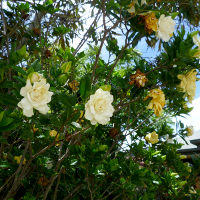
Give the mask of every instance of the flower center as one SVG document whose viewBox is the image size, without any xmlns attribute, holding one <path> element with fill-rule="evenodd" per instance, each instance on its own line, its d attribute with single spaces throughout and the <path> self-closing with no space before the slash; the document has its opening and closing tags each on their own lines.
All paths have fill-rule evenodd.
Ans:
<svg viewBox="0 0 200 200">
<path fill-rule="evenodd" d="M 106 103 L 104 99 L 97 99 L 94 104 L 95 111 L 99 112 L 103 112 L 105 108 Z"/>
<path fill-rule="evenodd" d="M 32 100 L 36 102 L 39 102 L 44 99 L 45 89 L 43 88 L 35 88 L 31 91 L 30 95 Z"/>
</svg>

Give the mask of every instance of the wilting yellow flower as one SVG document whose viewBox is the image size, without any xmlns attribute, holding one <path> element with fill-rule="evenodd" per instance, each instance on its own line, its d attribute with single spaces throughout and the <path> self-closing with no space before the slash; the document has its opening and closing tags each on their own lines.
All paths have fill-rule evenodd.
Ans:
<svg viewBox="0 0 200 200">
<path fill-rule="evenodd" d="M 138 0 L 134 0 L 128 5 L 129 9 L 127 10 L 132 16 L 135 12 L 135 6 L 136 4 L 139 5 Z M 141 7 L 143 4 L 147 4 L 146 0 L 141 0 Z"/>
<path fill-rule="evenodd" d="M 135 1 L 133 1 L 128 5 L 129 9 L 126 10 L 132 15 L 135 13 Z"/>
<path fill-rule="evenodd" d="M 34 133 L 38 131 L 38 128 L 35 127 L 35 123 L 32 128 L 32 129 Z"/>
<path fill-rule="evenodd" d="M 21 164 L 20 163 L 22 156 L 22 155 L 18 156 L 14 156 L 14 160 L 16 160 L 17 164 Z M 24 166 L 26 162 L 26 159 L 24 157 L 23 164 Z"/>
<path fill-rule="evenodd" d="M 153 12 L 151 13 L 150 13 L 144 17 L 145 22 L 145 26 L 149 34 L 153 33 L 151 32 L 154 31 L 156 32 L 158 29 L 158 19 L 156 17 L 154 12 Z"/>
<path fill-rule="evenodd" d="M 187 97 L 189 102 L 192 103 L 192 99 L 193 101 L 195 96 L 196 90 L 196 79 L 197 81 L 196 74 L 197 74 L 196 69 L 194 69 L 192 70 L 185 75 L 181 74 L 177 76 L 181 81 L 180 85 L 177 87 L 181 88 L 184 93 L 185 93 L 184 97 Z"/>
<path fill-rule="evenodd" d="M 56 142 L 60 141 L 59 140 L 60 135 L 58 134 L 56 130 L 51 130 L 49 133 L 50 136 L 52 137 L 56 137 L 55 140 Z M 57 143 L 56 144 L 56 146 L 59 146 L 61 144 Z"/>
<path fill-rule="evenodd" d="M 155 131 L 153 131 L 153 132 L 146 135 L 145 138 L 146 141 L 153 144 L 157 143 L 159 141 L 158 138 L 158 133 L 157 135 Z"/>
<path fill-rule="evenodd" d="M 131 81 L 128 83 L 131 85 L 136 84 L 136 86 L 140 88 L 140 87 L 144 87 L 146 82 L 148 81 L 148 80 L 145 75 L 144 73 L 143 73 L 138 69 L 135 74 L 131 75 L 130 77 Z"/>
<path fill-rule="evenodd" d="M 38 184 L 45 187 L 46 186 L 48 185 L 49 181 L 45 176 L 41 176 L 38 181 Z"/>
<path fill-rule="evenodd" d="M 195 53 L 194 57 L 199 58 L 200 60 L 200 39 L 197 34 L 193 36 L 193 40 L 194 44 L 198 46 L 198 52 Z"/>
<path fill-rule="evenodd" d="M 78 89 L 79 83 L 75 80 L 73 80 L 73 81 L 69 83 L 69 85 L 72 90 L 73 91 L 77 91 L 79 88 Z"/>
<path fill-rule="evenodd" d="M 55 137 L 57 135 L 57 131 L 55 130 L 51 130 L 49 133 L 49 134 L 51 137 Z"/>
<path fill-rule="evenodd" d="M 163 106 L 164 108 L 165 102 L 165 96 L 163 92 L 158 88 L 159 89 L 154 89 L 150 90 L 150 93 L 146 96 L 144 100 L 147 100 L 150 96 L 152 99 L 147 107 L 147 109 L 154 109 L 154 112 L 156 116 L 160 116 L 160 115 L 162 111 Z"/>
<path fill-rule="evenodd" d="M 187 136 L 192 136 L 194 132 L 193 126 L 190 126 L 186 128 L 187 134 Z"/>
</svg>

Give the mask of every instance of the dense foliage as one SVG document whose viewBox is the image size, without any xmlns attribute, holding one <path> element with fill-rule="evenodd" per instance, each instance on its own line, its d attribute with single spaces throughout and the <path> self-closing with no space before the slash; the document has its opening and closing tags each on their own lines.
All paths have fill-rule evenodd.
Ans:
<svg viewBox="0 0 200 200">
<path fill-rule="evenodd" d="M 191 112 L 188 101 L 191 103 L 195 94 L 195 83 L 199 75 L 200 41 L 197 37 L 200 19 L 200 0 L 133 0 L 97 0 L 93 1 L 81 0 L 32 0 L 1 1 L 0 44 L 0 137 L 1 144 L 0 153 L 1 158 L 0 165 L 0 198 L 4 200 L 19 199 L 29 200 L 42 199 L 89 199 L 93 200 L 120 199 L 151 199 L 167 200 L 180 199 L 199 199 L 200 191 L 196 178 L 200 172 L 199 166 L 200 161 L 194 158 L 192 166 L 183 162 L 177 150 L 182 146 L 176 142 L 169 143 L 167 138 L 172 139 L 177 136 L 184 138 L 188 133 L 187 128 L 180 121 L 176 132 L 172 127 L 171 118 Z M 138 43 L 145 39 L 150 49 L 159 48 L 159 55 L 154 59 L 146 60 L 136 48 Z"/>
</svg>

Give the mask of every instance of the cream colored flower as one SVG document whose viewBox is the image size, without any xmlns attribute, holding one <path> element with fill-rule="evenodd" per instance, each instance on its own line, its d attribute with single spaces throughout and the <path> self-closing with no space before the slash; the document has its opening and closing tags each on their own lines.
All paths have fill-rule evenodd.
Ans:
<svg viewBox="0 0 200 200">
<path fill-rule="evenodd" d="M 173 35 L 173 33 L 175 29 L 175 22 L 171 17 L 171 16 L 164 17 L 166 16 L 163 14 L 160 17 L 158 22 L 158 26 L 157 37 L 160 38 L 166 42 L 170 41 L 169 40 Z"/>
<path fill-rule="evenodd" d="M 164 107 L 165 103 L 165 96 L 163 92 L 158 88 L 159 89 L 154 89 L 150 90 L 149 94 L 146 96 L 144 100 L 147 100 L 150 96 L 152 99 L 147 107 L 147 109 L 154 109 L 154 112 L 156 116 L 160 116 L 160 115 L 162 112 L 162 108 Z"/>
<path fill-rule="evenodd" d="M 197 34 L 193 36 L 193 40 L 194 44 L 198 46 L 198 50 L 197 48 L 198 52 L 195 53 L 194 57 L 199 58 L 200 60 L 200 39 Z"/>
<path fill-rule="evenodd" d="M 187 134 L 187 136 L 192 136 L 194 134 L 194 130 L 193 126 L 189 126 L 186 128 Z"/>
<path fill-rule="evenodd" d="M 193 101 L 195 96 L 196 90 L 196 80 L 197 80 L 196 76 L 197 72 L 196 69 L 193 69 L 185 75 L 181 74 L 177 76 L 181 81 L 180 85 L 178 85 L 179 89 L 180 87 L 181 89 L 185 94 L 184 97 L 187 97 L 189 102 L 192 103 L 192 99 Z"/>
<path fill-rule="evenodd" d="M 51 95 L 52 97 L 53 93 L 48 91 L 50 86 L 47 82 L 46 84 L 46 80 L 43 79 L 39 82 L 34 82 L 32 86 L 30 79 L 27 79 L 25 87 L 21 88 L 20 93 L 24 98 L 18 103 L 18 107 L 19 107 L 23 109 L 23 114 L 28 117 L 34 116 L 33 115 L 33 108 L 39 111 L 40 113 L 45 114 L 49 111 L 49 107 L 47 105 L 51 100 Z"/>
<path fill-rule="evenodd" d="M 158 133 L 157 135 L 155 131 L 153 131 L 153 132 L 146 135 L 145 138 L 146 141 L 153 144 L 157 143 L 159 141 L 158 138 Z"/>
<path fill-rule="evenodd" d="M 14 160 L 16 160 L 17 164 L 21 164 L 20 163 L 22 156 L 22 155 L 18 156 L 14 156 Z M 26 160 L 25 157 L 22 164 L 25 165 L 26 164 Z"/>
<path fill-rule="evenodd" d="M 57 131 L 55 130 L 51 130 L 49 133 L 50 136 L 52 137 L 56 137 L 57 133 Z"/>
<path fill-rule="evenodd" d="M 95 93 L 94 95 L 91 95 L 89 100 L 85 105 L 85 118 L 91 121 L 91 124 L 94 125 L 97 123 L 104 125 L 110 121 L 110 117 L 112 117 L 114 110 L 113 106 L 111 104 L 113 101 L 113 96 L 107 91 L 103 91 L 102 89 L 98 89 Z"/>
</svg>

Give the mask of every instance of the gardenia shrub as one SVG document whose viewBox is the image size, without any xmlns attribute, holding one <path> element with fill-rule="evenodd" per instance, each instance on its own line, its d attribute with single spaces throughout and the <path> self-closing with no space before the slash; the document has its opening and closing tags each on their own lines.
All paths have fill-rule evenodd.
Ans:
<svg viewBox="0 0 200 200">
<path fill-rule="evenodd" d="M 196 155 L 192 156 L 192 163 L 186 163 L 187 156 L 179 154 L 177 150 L 182 146 L 173 138 L 178 137 L 185 138 L 191 135 L 193 131 L 190 126 L 186 127 L 180 120 L 176 124 L 176 130 L 171 120 L 188 113 L 193 109 L 191 105 L 198 90 L 196 83 L 199 79 L 199 57 L 200 53 L 199 36 L 200 7 L 199 0 L 183 0 L 179 1 L 159 0 L 134 1 L 128 0 L 103 0 L 99 1 L 75 0 L 68 1 L 60 0 L 52 0 L 34 1 L 22 0 L 9 1 L 1 0 L 0 41 L 0 156 L 0 199 L 7 200 L 17 199 L 30 200 L 84 200 L 138 200 L 166 200 L 191 199 L 198 200 L 200 196 L 199 183 L 199 170 L 200 160 Z M 143 54 L 147 48 L 150 53 L 150 58 Z"/>
</svg>

